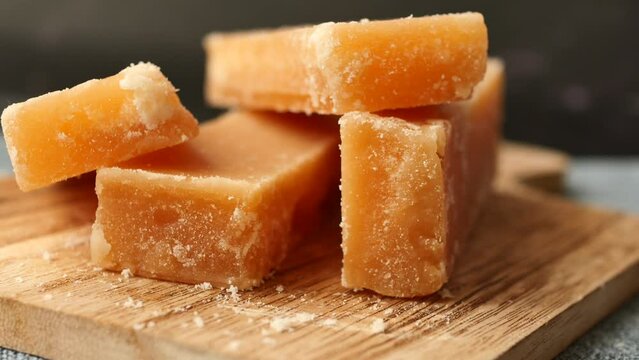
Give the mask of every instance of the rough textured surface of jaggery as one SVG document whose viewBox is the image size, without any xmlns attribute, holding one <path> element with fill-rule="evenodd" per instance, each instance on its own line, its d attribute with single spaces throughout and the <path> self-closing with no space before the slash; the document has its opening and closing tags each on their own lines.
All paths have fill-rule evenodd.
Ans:
<svg viewBox="0 0 639 360">
<path fill-rule="evenodd" d="M 237 106 L 284 111 L 331 114 L 341 114 L 351 111 L 373 111 L 429 105 L 467 99 L 484 74 L 487 56 L 487 31 L 482 15 L 476 12 L 389 20 L 336 23 L 325 23 L 314 26 L 210 35 L 204 41 L 207 57 L 206 97 L 209 103 L 216 106 Z"/>
<path fill-rule="evenodd" d="M 18 184 L 23 191 L 34 189 L 131 158 L 144 153 L 181 143 L 196 135 L 198 131 L 196 119 L 181 104 L 174 87 L 155 64 L 140 63 L 131 66 L 111 77 L 89 81 L 71 88 L 46 94 L 8 107 L 2 112 L 2 127 Z"/>
<path fill-rule="evenodd" d="M 479 84 L 470 100 L 453 104 L 385 112 L 377 114 L 357 112 L 345 114 L 341 119 L 342 193 L 342 216 L 344 261 L 342 282 L 345 287 L 370 289 L 384 295 L 403 297 L 427 295 L 439 290 L 448 279 L 459 244 L 467 237 L 490 186 L 495 169 L 495 161 L 502 119 L 503 65 L 499 60 L 491 60 L 484 80 Z"/>
<path fill-rule="evenodd" d="M 292 245 L 322 217 L 320 206 L 332 188 L 336 188 L 339 176 L 338 133 L 335 119 L 327 121 L 317 116 L 247 112 L 235 111 L 201 127 L 200 135 L 187 143 L 138 157 L 116 167 L 98 170 L 96 183 L 99 205 L 91 239 L 92 260 L 107 269 L 120 270 L 127 268 L 137 275 L 188 283 L 209 282 L 218 286 L 233 285 L 242 288 L 254 287 L 281 262 Z"/>
</svg>

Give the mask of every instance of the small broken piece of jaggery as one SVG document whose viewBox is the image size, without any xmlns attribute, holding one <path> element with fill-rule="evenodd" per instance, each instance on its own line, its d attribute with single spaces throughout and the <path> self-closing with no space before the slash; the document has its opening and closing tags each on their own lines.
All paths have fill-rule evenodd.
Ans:
<svg viewBox="0 0 639 360">
<path fill-rule="evenodd" d="M 187 143 L 138 157 L 115 167 L 97 170 L 96 185 L 99 203 L 91 238 L 91 255 L 94 262 L 109 270 L 129 268 L 135 275 L 194 284 L 208 282 L 216 286 L 233 285 L 243 289 L 260 284 L 263 278 L 279 265 L 293 244 L 323 218 L 321 206 L 329 193 L 336 193 L 339 174 L 339 133 L 335 118 L 328 122 L 319 116 L 234 111 L 202 126 L 199 136 Z"/>
<path fill-rule="evenodd" d="M 384 295 L 403 297 L 421 296 L 435 293 L 447 281 L 451 272 L 455 254 L 461 241 L 467 237 L 491 184 L 495 168 L 496 153 L 501 130 L 504 72 L 502 62 L 490 59 L 484 80 L 476 87 L 473 97 L 467 101 L 444 105 L 382 112 L 378 114 L 355 112 L 344 115 L 341 119 L 342 194 L 343 262 L 342 284 L 349 288 L 367 288 Z"/>
<path fill-rule="evenodd" d="M 211 34 L 203 40 L 207 54 L 206 97 L 210 105 L 325 114 L 343 114 L 350 111 L 373 111 L 429 105 L 467 99 L 485 72 L 488 42 L 487 31 L 482 14 L 476 13 L 462 13 L 377 21 L 364 20 L 357 22 L 325 23 L 314 26 L 286 28 L 274 30 Z"/>
<path fill-rule="evenodd" d="M 88 81 L 72 88 L 53 92 L 6 107 L 1 116 L 4 135 L 18 185 L 24 191 L 35 189 L 149 152 L 181 143 L 198 134 L 197 121 L 188 110 L 183 107 L 172 84 L 160 71 L 158 67 L 149 63 L 140 63 L 126 68 L 116 75 L 102 79 Z"/>
</svg>

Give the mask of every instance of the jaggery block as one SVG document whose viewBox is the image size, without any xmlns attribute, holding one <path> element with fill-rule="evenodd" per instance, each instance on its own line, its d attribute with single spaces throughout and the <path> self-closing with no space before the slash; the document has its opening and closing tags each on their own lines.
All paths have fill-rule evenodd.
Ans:
<svg viewBox="0 0 639 360">
<path fill-rule="evenodd" d="M 343 114 L 350 111 L 373 111 L 421 106 L 466 99 L 470 96 L 473 88 L 484 76 L 487 56 L 487 31 L 482 15 L 477 13 L 453 14 L 378 21 L 363 20 L 358 22 L 328 23 L 312 26 L 232 33 L 214 33 L 205 38 L 204 46 L 207 53 L 206 98 L 211 105 L 326 114 Z"/>
<path fill-rule="evenodd" d="M 201 126 L 200 135 L 187 143 L 138 157 L 115 167 L 97 170 L 96 185 L 99 205 L 91 237 L 91 256 L 93 261 L 105 268 L 113 270 L 130 269 L 135 275 L 187 283 L 209 282 L 217 286 L 234 285 L 241 289 L 258 285 L 266 275 L 278 266 L 295 242 L 322 218 L 321 205 L 329 193 L 336 194 L 339 175 L 339 159 L 337 118 L 327 122 L 319 116 L 314 116 L 236 111 Z"/>
<path fill-rule="evenodd" d="M 152 151 L 181 143 L 198 134 L 197 120 L 181 104 L 174 87 L 155 64 L 140 63 L 126 68 L 116 75 L 102 79 L 88 81 L 72 88 L 53 92 L 7 107 L 2 114 L 2 125 L 6 142 L 18 185 L 24 191 L 35 189 Z"/>
<path fill-rule="evenodd" d="M 503 66 L 499 60 L 490 60 L 485 78 L 476 88 L 473 97 L 467 101 L 445 105 L 385 112 L 378 114 L 355 112 L 344 115 L 341 119 L 342 195 L 343 263 L 342 284 L 349 288 L 367 288 L 384 295 L 403 297 L 428 295 L 440 289 L 448 280 L 460 242 L 467 237 L 490 188 L 493 176 L 502 118 Z"/>
</svg>

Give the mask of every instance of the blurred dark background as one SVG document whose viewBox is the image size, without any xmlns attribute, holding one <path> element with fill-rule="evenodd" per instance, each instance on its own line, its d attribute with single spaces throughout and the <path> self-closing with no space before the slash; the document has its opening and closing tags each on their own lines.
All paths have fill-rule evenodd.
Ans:
<svg viewBox="0 0 639 360">
<path fill-rule="evenodd" d="M 0 0 L 0 107 L 46 92 L 74 85 L 91 78 L 113 75 L 131 62 L 147 60 L 159 65 L 180 91 L 184 103 L 202 121 L 220 112 L 204 105 L 202 93 L 204 61 L 201 38 L 208 32 L 330 21 L 357 20 L 361 18 L 377 19 L 472 10 L 484 13 L 490 34 L 490 53 L 505 58 L 508 71 L 507 117 L 504 131 L 508 138 L 558 147 L 574 154 L 639 154 L 639 1 L 452 1 L 438 0 L 386 1 L 376 0 L 338 1 L 300 0 L 278 1 L 100 1 L 96 0 L 60 1 Z"/>
</svg>

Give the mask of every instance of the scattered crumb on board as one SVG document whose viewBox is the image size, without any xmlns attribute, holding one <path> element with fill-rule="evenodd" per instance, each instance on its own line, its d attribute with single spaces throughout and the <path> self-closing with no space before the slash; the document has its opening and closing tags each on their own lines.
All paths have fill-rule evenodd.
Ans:
<svg viewBox="0 0 639 360">
<path fill-rule="evenodd" d="M 142 308 L 143 306 L 143 301 L 141 300 L 136 300 L 129 296 L 125 301 L 122 305 L 125 308 L 131 308 L 135 309 Z"/>
<path fill-rule="evenodd" d="M 194 285 L 194 288 L 197 290 L 211 290 L 212 288 L 212 284 L 208 282 L 202 282 L 202 283 Z"/>
<path fill-rule="evenodd" d="M 371 332 L 375 334 L 379 333 L 383 333 L 385 330 L 385 323 L 383 319 L 381 318 L 376 318 L 372 323 L 370 327 Z"/>
<path fill-rule="evenodd" d="M 53 260 L 53 256 L 49 252 L 45 250 L 44 252 L 43 250 L 42 256 L 43 260 L 47 262 L 51 262 Z"/>
<path fill-rule="evenodd" d="M 128 268 L 124 268 L 121 272 L 121 276 L 126 279 L 128 279 L 134 276 L 133 272 Z"/>
<path fill-rule="evenodd" d="M 226 291 L 229 295 L 231 300 L 238 302 L 241 298 L 238 292 L 238 287 L 234 285 L 229 285 L 229 286 L 226 290 Z"/>
<path fill-rule="evenodd" d="M 321 321 L 320 324 L 322 326 L 332 327 L 337 325 L 337 320 L 332 318 L 328 318 Z"/>
<path fill-rule="evenodd" d="M 194 323 L 196 327 L 201 328 L 205 327 L 204 326 L 204 319 L 200 316 L 198 312 L 195 312 L 193 319 L 193 323 Z"/>
<path fill-rule="evenodd" d="M 292 316 L 284 317 L 276 317 L 272 319 L 269 323 L 270 328 L 276 332 L 281 333 L 287 331 L 292 331 L 295 327 L 311 321 L 315 319 L 317 315 L 310 313 L 302 312 Z"/>
<path fill-rule="evenodd" d="M 239 340 L 232 340 L 234 341 L 230 341 L 227 345 L 227 348 L 231 351 L 238 351 L 240 347 L 241 343 Z"/>
</svg>

